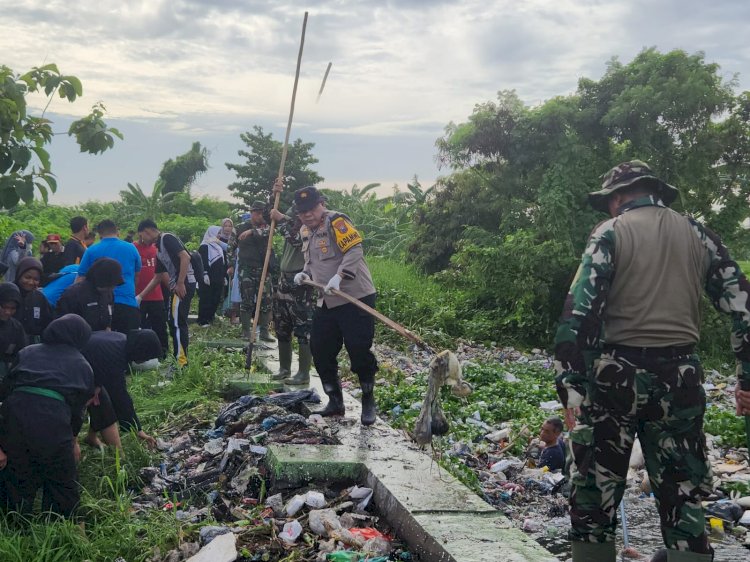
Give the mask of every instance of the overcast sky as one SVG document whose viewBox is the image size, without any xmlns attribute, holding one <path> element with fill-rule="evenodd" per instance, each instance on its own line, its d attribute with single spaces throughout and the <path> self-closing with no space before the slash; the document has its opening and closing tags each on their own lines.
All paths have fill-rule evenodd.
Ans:
<svg viewBox="0 0 750 562">
<path fill-rule="evenodd" d="M 553 96 L 574 92 L 579 77 L 600 78 L 610 56 L 628 63 L 643 47 L 705 52 L 707 61 L 720 63 L 725 79 L 739 73 L 739 90 L 750 89 L 750 44 L 747 40 L 750 6 L 748 0 L 470 0 L 395 0 L 389 1 L 313 0 L 309 2 L 230 0 L 15 0 L 0 19 L 0 62 L 19 72 L 54 61 L 64 73 L 77 75 L 84 84 L 84 97 L 73 105 L 56 98 L 48 110 L 57 131 L 66 131 L 69 123 L 101 99 L 108 109 L 108 121 L 126 136 L 115 149 L 99 156 L 82 155 L 68 136 L 56 136 L 51 152 L 59 189 L 52 202 L 73 203 L 89 199 L 112 200 L 127 182 L 137 182 L 149 191 L 164 161 L 188 150 L 196 139 L 211 151 L 210 170 L 199 179 L 193 192 L 230 198 L 226 186 L 234 180 L 224 162 L 239 162 L 240 133 L 258 124 L 282 141 L 286 126 L 303 15 L 310 11 L 292 137 L 314 142 L 319 171 L 329 188 L 374 183 L 403 186 L 416 173 L 427 186 L 441 173 L 436 167 L 434 143 L 449 121 L 464 121 L 477 103 L 493 99 L 499 89 L 515 89 L 527 104 L 537 104 Z M 329 60 L 333 65 L 324 93 L 316 105 L 317 92 Z"/>
</svg>

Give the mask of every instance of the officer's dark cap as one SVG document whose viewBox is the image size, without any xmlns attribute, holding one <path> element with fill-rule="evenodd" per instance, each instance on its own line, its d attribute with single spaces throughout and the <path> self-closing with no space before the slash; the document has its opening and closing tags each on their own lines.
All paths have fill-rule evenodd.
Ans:
<svg viewBox="0 0 750 562">
<path fill-rule="evenodd" d="M 307 186 L 296 191 L 294 197 L 294 204 L 298 213 L 306 212 L 311 210 L 324 201 L 323 196 L 317 188 L 313 186 Z"/>
<path fill-rule="evenodd" d="M 264 211 L 266 208 L 266 204 L 262 201 L 257 200 L 252 203 L 250 207 L 250 211 Z"/>
</svg>

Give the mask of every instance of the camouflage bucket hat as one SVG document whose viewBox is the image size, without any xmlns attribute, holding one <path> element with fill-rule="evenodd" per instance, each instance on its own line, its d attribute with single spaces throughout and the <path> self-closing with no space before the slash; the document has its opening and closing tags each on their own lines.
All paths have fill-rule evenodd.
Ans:
<svg viewBox="0 0 750 562">
<path fill-rule="evenodd" d="M 262 201 L 257 200 L 252 203 L 250 207 L 250 211 L 264 211 L 266 208 L 266 204 Z"/>
<path fill-rule="evenodd" d="M 646 180 L 655 188 L 658 195 L 665 205 L 669 206 L 676 198 L 679 192 L 676 188 L 659 179 L 645 162 L 638 160 L 634 160 L 619 164 L 603 175 L 602 189 L 588 194 L 588 201 L 594 209 L 604 212 L 608 212 L 608 197 L 619 189 L 633 185 L 637 182 Z"/>
</svg>

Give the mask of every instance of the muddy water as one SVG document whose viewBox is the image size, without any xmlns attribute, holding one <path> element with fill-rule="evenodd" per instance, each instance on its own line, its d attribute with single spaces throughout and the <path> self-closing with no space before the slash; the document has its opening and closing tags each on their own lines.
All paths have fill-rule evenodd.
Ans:
<svg viewBox="0 0 750 562">
<path fill-rule="evenodd" d="M 628 494 L 626 498 L 626 514 L 628 523 L 629 539 L 629 544 L 644 556 L 641 560 L 648 561 L 658 549 L 663 547 L 659 524 L 659 517 L 653 498 L 642 498 Z M 562 562 L 570 559 L 570 546 L 566 536 L 570 527 L 569 520 L 565 517 L 546 520 L 544 529 L 539 533 L 533 534 L 534 538 L 553 553 Z M 715 550 L 714 562 L 750 562 L 750 550 L 744 547 L 732 537 L 727 536 L 722 540 L 712 540 L 712 545 Z M 622 530 L 618 528 L 618 553 L 622 548 Z"/>
</svg>

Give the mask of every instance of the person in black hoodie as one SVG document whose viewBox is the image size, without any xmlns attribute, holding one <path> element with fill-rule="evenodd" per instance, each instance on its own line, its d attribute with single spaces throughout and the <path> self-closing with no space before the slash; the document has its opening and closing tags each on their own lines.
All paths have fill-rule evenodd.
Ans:
<svg viewBox="0 0 750 562">
<path fill-rule="evenodd" d="M 76 437 L 82 426 L 84 409 L 93 398 L 95 393 L 93 370 L 80 352 L 91 336 L 91 329 L 80 316 L 69 314 L 54 321 L 43 331 L 41 344 L 28 346 L 19 353 L 18 363 L 3 383 L 0 391 L 2 422 L 0 426 L 0 448 L 3 452 L 0 463 L 5 464 L 5 502 L 11 510 L 30 514 L 38 488 L 43 488 L 42 508 L 69 517 L 79 501 L 77 462 L 81 455 Z"/>
<path fill-rule="evenodd" d="M 20 322 L 13 317 L 18 307 L 20 307 L 22 302 L 20 291 L 15 284 L 3 282 L 0 286 L 0 381 L 4 380 L 17 358 L 17 354 L 26 344 L 26 337 L 23 327 Z"/>
<path fill-rule="evenodd" d="M 99 397 L 100 405 L 89 405 L 90 429 L 85 442 L 96 447 L 102 446 L 96 435 L 100 431 L 106 444 L 121 447 L 118 430 L 113 421 L 119 422 L 119 429 L 127 432 L 133 429 L 139 438 L 150 447 L 156 446 L 156 440 L 143 430 L 134 408 L 132 399 L 127 390 L 126 377 L 130 362 L 144 362 L 161 356 L 162 350 L 160 340 L 153 330 L 146 329 L 132 330 L 126 335 L 119 332 L 109 331 L 94 332 L 82 352 L 93 369 L 96 385 L 102 387 Z"/>
<path fill-rule="evenodd" d="M 52 309 L 43 293 L 39 288 L 43 273 L 43 267 L 40 261 L 32 257 L 25 257 L 19 261 L 16 271 L 15 283 L 21 292 L 22 304 L 18 307 L 14 316 L 23 326 L 26 334 L 27 343 L 39 343 L 42 333 L 54 318 Z"/>
<path fill-rule="evenodd" d="M 79 315 L 87 321 L 93 331 L 106 330 L 111 329 L 112 314 L 114 301 L 113 292 L 115 287 L 124 283 L 121 266 L 116 260 L 108 258 L 100 258 L 93 263 L 87 272 L 82 281 L 67 288 L 60 297 L 56 306 L 56 313 L 59 317 L 70 313 Z"/>
</svg>

